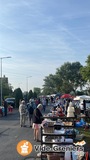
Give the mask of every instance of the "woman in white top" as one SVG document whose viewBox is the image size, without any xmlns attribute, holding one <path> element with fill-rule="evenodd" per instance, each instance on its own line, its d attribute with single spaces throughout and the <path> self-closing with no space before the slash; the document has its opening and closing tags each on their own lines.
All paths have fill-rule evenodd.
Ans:
<svg viewBox="0 0 90 160">
<path fill-rule="evenodd" d="M 75 111 L 75 108 L 73 107 L 73 103 L 70 103 L 68 108 L 67 111 L 67 117 L 75 117 L 75 113 L 74 115 Z"/>
</svg>

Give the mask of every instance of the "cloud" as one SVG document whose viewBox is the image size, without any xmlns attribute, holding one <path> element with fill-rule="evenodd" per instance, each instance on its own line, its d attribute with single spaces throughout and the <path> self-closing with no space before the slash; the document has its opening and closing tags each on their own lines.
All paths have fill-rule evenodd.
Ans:
<svg viewBox="0 0 90 160">
<path fill-rule="evenodd" d="M 33 77 L 30 80 L 31 86 L 37 85 L 38 86 L 42 85 L 44 77 L 50 74 L 55 74 L 56 68 L 60 67 L 64 62 L 71 61 L 69 62 L 78 61 L 84 63 L 86 57 L 90 50 L 89 41 L 89 37 L 90 22 L 85 20 L 89 18 L 90 14 L 89 10 L 84 9 L 82 8 L 86 8 L 80 4 L 77 4 L 77 2 L 72 3 L 71 1 L 65 2 L 67 1 L 53 0 L 47 1 L 41 0 L 18 0 L 20 1 L 8 0 L 8 1 L 4 0 L 1 4 L 0 13 L 0 56 L 11 56 L 13 59 L 3 61 L 3 74 L 6 74 L 9 78 L 9 80 L 13 85 L 18 86 L 18 84 L 22 83 L 23 88 L 26 83 L 26 77 L 30 75 Z M 84 31 L 85 27 L 88 27 L 88 32 Z M 77 8 L 77 13 L 76 11 Z"/>
<path fill-rule="evenodd" d="M 62 28 L 62 30 L 68 34 L 70 36 L 80 43 L 84 44 L 85 45 L 86 44 L 85 41 L 81 40 L 79 37 L 74 34 L 67 28 Z"/>
<path fill-rule="evenodd" d="M 82 12 L 78 11 L 76 12 L 75 12 L 71 14 L 72 13 L 67 14 L 63 14 L 61 17 L 67 20 L 73 20 L 82 18 L 86 17 L 90 17 L 90 12 L 88 11 L 80 11 Z"/>
</svg>

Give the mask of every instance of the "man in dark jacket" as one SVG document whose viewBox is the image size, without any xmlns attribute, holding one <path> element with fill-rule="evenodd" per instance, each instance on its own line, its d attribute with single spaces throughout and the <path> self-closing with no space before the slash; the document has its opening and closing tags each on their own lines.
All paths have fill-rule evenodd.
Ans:
<svg viewBox="0 0 90 160">
<path fill-rule="evenodd" d="M 42 108 L 42 104 L 39 104 L 35 110 L 34 109 L 33 117 L 33 121 L 34 135 L 34 140 L 39 141 L 39 134 L 40 130 L 39 132 L 41 125 L 42 121 L 42 117 L 43 117 L 41 112 Z"/>
<path fill-rule="evenodd" d="M 33 121 L 32 123 L 33 119 L 32 121 L 33 116 L 33 112 L 34 110 L 33 106 L 33 102 L 30 102 L 28 106 L 28 110 L 29 116 L 30 127 L 32 127 L 32 126 Z"/>
<path fill-rule="evenodd" d="M 6 101 L 4 101 L 4 108 L 5 116 L 7 116 L 7 111 L 8 105 Z"/>
</svg>

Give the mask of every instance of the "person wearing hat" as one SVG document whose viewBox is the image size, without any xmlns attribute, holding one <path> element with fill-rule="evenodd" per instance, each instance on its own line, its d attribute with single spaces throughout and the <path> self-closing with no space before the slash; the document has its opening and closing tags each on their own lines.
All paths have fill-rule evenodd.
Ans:
<svg viewBox="0 0 90 160">
<path fill-rule="evenodd" d="M 26 107 L 25 102 L 26 101 L 22 100 L 19 106 L 20 119 L 20 125 L 21 127 L 25 127 L 25 123 L 26 115 Z"/>
<path fill-rule="evenodd" d="M 33 117 L 33 121 L 34 135 L 34 140 L 39 141 L 41 141 L 39 139 L 39 135 L 41 124 L 43 119 L 41 118 L 43 117 L 41 112 L 42 108 L 42 104 L 39 104 L 35 110 L 34 109 Z"/>
</svg>

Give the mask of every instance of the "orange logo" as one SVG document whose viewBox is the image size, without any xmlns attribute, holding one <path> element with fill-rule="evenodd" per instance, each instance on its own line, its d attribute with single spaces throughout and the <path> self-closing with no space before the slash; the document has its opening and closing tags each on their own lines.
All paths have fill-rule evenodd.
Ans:
<svg viewBox="0 0 90 160">
<path fill-rule="evenodd" d="M 20 155 L 25 156 L 29 155 L 32 151 L 32 145 L 29 141 L 25 140 L 20 141 L 17 145 L 17 151 Z"/>
</svg>

